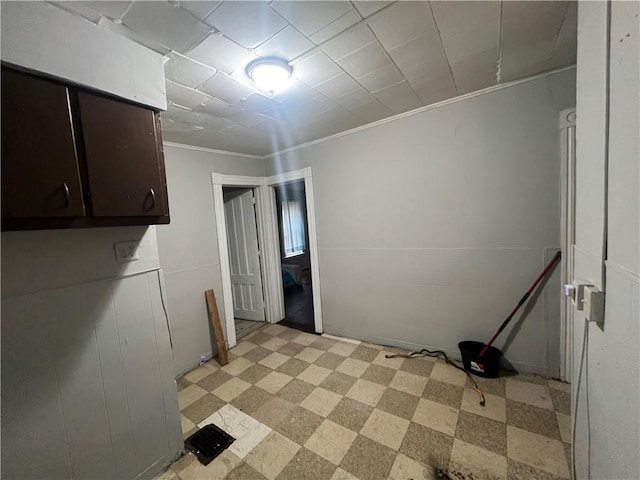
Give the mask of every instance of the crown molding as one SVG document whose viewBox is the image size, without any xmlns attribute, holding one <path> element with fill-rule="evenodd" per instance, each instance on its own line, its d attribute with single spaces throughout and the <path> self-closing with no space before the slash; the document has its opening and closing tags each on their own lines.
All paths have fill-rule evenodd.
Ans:
<svg viewBox="0 0 640 480">
<path fill-rule="evenodd" d="M 532 81 L 551 75 L 574 69 L 576 69 L 575 64 L 558 69 L 549 71 L 532 76 L 502 84 L 497 85 L 473 92 L 448 99 L 396 115 L 389 117 L 349 130 L 311 141 L 306 143 L 291 147 L 266 155 L 261 158 L 266 159 L 321 143 L 382 125 L 391 122 L 445 106 L 498 91 Z"/>
<path fill-rule="evenodd" d="M 204 152 L 211 153 L 249 158 L 256 159 L 264 159 L 264 156 L 249 154 L 227 151 L 209 148 L 178 143 L 163 141 L 163 145 L 166 146 Z"/>
</svg>

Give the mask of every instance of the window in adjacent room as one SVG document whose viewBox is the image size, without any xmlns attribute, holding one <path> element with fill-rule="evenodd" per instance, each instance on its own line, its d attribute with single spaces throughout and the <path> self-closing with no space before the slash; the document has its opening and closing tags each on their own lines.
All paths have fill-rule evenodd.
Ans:
<svg viewBox="0 0 640 480">
<path fill-rule="evenodd" d="M 305 234 L 305 225 L 304 204 L 301 199 L 289 199 L 281 201 L 281 215 L 282 227 L 283 245 L 285 258 L 296 256 L 304 253 L 306 249 Z"/>
</svg>

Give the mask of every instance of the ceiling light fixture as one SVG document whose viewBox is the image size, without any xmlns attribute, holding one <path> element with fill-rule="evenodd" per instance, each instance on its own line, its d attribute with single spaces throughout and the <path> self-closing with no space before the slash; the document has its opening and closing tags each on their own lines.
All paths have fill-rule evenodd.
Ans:
<svg viewBox="0 0 640 480">
<path fill-rule="evenodd" d="M 272 57 L 268 57 L 255 60 L 248 64 L 246 70 L 247 74 L 253 81 L 259 89 L 274 95 L 280 92 L 289 86 L 289 82 L 292 72 L 292 67 L 283 59 Z"/>
</svg>

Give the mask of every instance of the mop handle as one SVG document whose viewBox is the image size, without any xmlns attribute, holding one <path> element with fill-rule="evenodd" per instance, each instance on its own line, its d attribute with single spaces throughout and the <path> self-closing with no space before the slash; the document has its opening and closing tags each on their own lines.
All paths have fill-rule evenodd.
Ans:
<svg viewBox="0 0 640 480">
<path fill-rule="evenodd" d="M 504 321 L 488 343 L 484 347 L 481 351 L 478 356 L 481 357 L 487 352 L 492 344 L 508 324 L 523 304 L 526 302 L 530 295 L 548 272 L 561 257 L 561 251 L 558 251 L 553 258 L 536 279 L 527 292 L 523 296 L 518 303 Z"/>
</svg>

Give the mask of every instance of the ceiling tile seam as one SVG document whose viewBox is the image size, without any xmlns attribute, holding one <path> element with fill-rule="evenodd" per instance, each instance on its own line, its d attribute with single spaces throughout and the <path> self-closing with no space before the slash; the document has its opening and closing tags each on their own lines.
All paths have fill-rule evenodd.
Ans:
<svg viewBox="0 0 640 480">
<path fill-rule="evenodd" d="M 271 37 L 263 42 L 254 49 L 252 50 L 257 50 L 274 37 L 288 27 L 292 28 L 294 30 L 303 37 L 310 42 L 313 46 L 298 55 L 287 62 L 291 65 L 293 62 L 317 48 L 317 46 L 305 35 L 292 24 L 289 23 L 284 19 L 287 23 L 284 27 Z"/>
<path fill-rule="evenodd" d="M 267 96 L 262 92 L 255 88 L 245 84 L 238 81 L 231 75 L 221 70 L 216 69 L 216 68 L 206 64 L 202 64 L 201 62 L 196 62 L 209 68 L 216 70 L 216 72 L 205 80 L 195 87 L 190 87 L 173 80 L 167 80 L 170 82 L 181 86 L 188 89 L 196 91 L 211 98 L 218 100 L 232 107 L 236 106 L 239 104 L 230 103 L 220 98 L 210 94 L 200 89 L 207 81 L 212 79 L 215 75 L 221 74 L 227 77 L 242 86 L 244 86 L 254 91 L 248 95 L 257 94 L 261 95 L 266 98 L 272 99 L 272 97 Z"/>
<path fill-rule="evenodd" d="M 277 35 L 287 28 L 287 26 L 292 26 L 285 21 L 285 25 L 272 35 L 255 47 L 251 48 L 241 47 L 246 49 L 249 53 L 256 53 L 258 49 L 266 43 L 271 40 Z"/>
<path fill-rule="evenodd" d="M 193 112 L 194 110 L 193 109 L 182 105 L 175 102 L 169 100 L 168 103 L 173 106 L 177 107 L 186 111 L 188 111 Z"/>
<path fill-rule="evenodd" d="M 205 94 L 207 93 L 199 90 L 202 85 L 219 73 L 222 73 L 240 85 L 244 85 L 254 90 L 254 92 L 266 97 L 267 98 L 272 98 L 264 95 L 264 93 L 254 88 L 244 84 L 238 81 L 231 75 L 210 65 L 205 64 L 189 57 L 186 56 L 209 37 L 206 35 L 202 40 L 185 52 L 185 54 L 181 54 L 172 50 L 171 51 L 185 58 L 204 66 L 215 70 L 217 72 L 205 80 L 192 89 Z M 257 49 L 266 43 L 289 26 L 295 29 L 296 28 L 287 23 L 280 30 L 256 47 L 252 49 L 242 46 L 228 37 L 216 27 L 212 27 L 207 24 L 208 28 L 215 28 L 216 32 L 210 34 L 220 35 L 238 46 L 249 53 L 256 53 Z M 229 105 L 234 106 L 234 104 L 231 104 L 215 96 L 206 94 Z M 192 88 L 181 84 L 178 82 L 172 82 L 183 86 L 186 88 Z M 317 47 L 313 47 L 307 51 L 310 51 Z M 168 54 L 163 56 L 167 59 Z"/>
<path fill-rule="evenodd" d="M 392 2 L 392 3 L 382 8 L 382 9 L 375 13 L 366 17 L 363 17 L 354 5 L 354 9 L 358 14 L 361 18 L 361 20 L 354 24 L 346 28 L 320 43 L 316 44 L 313 42 L 315 46 L 311 48 L 303 53 L 292 59 L 290 63 L 293 64 L 302 57 L 312 52 L 317 51 L 321 51 L 323 54 L 322 46 L 349 30 L 358 26 L 385 10 L 396 2 Z M 347 12 L 340 17 L 324 27 L 325 28 L 330 25 L 336 22 L 341 18 L 348 14 L 350 12 Z M 295 26 L 291 25 L 299 33 L 307 38 L 309 38 L 301 33 Z M 341 68 L 332 57 L 328 57 Z M 357 49 L 342 57 L 340 59 L 358 50 Z M 367 26 L 371 32 L 371 30 L 367 22 Z M 349 2 L 353 5 L 353 1 Z"/>
<path fill-rule="evenodd" d="M 273 2 L 266 3 L 265 1 L 265 5 L 271 10 L 271 12 L 275 14 L 284 21 L 285 25 L 286 24 L 284 28 L 286 28 L 287 25 L 291 26 L 296 29 L 297 32 L 302 34 L 302 33 L 298 31 L 299 30 L 295 27 L 284 17 L 276 10 L 271 6 Z M 221 0 L 220 4 L 224 3 Z"/>
<path fill-rule="evenodd" d="M 327 24 L 308 34 L 309 35 L 302 34 L 310 41 L 315 44 L 310 38 L 314 35 L 322 30 L 327 27 L 336 22 L 350 12 L 348 9 L 346 12 L 338 17 Z M 343 3 L 348 3 L 351 5 L 351 9 L 355 10 L 355 12 L 359 14 L 358 10 L 354 6 L 351 1 Z M 308 0 L 292 0 L 295 1 L 299 1 L 303 2 Z M 332 1 L 341 1 L 339 0 L 329 0 L 329 4 Z M 346 30 L 352 27 L 348 27 Z M 363 17 L 359 15 L 361 18 Z"/>
<path fill-rule="evenodd" d="M 205 112 L 197 111 L 191 108 L 182 105 L 170 100 L 167 102 L 171 105 L 186 111 L 192 112 L 196 115 L 202 115 L 206 117 L 210 117 L 216 119 L 224 119 L 229 120 L 232 124 L 225 127 L 221 130 L 217 129 L 213 130 L 219 133 L 223 133 L 221 131 L 234 125 L 241 125 L 237 122 L 230 119 L 234 116 L 233 115 L 228 118 L 211 115 Z M 234 106 L 222 100 L 207 94 L 204 92 L 199 92 L 201 93 L 210 97 L 210 98 L 214 98 L 230 106 Z M 190 122 L 186 123 L 192 127 L 196 126 L 196 123 Z M 178 84 L 186 88 L 190 88 L 180 84 Z M 203 106 L 202 102 L 199 106 Z M 171 120 L 169 117 L 167 120 Z"/>
<path fill-rule="evenodd" d="M 341 15 L 337 18 L 326 25 L 325 25 L 316 31 L 308 35 L 305 35 L 314 45 L 319 46 L 329 41 L 339 35 L 359 24 L 363 21 L 363 17 L 355 6 L 352 1 L 347 2 L 352 6 L 351 10 L 347 10 L 344 14 Z M 316 43 L 311 40 L 311 36 L 312 36 L 324 29 L 327 28 L 336 23 L 349 14 L 352 10 L 356 12 L 356 13 L 360 18 L 360 20 L 354 24 L 350 26 L 345 28 L 341 31 L 329 38 L 319 43 Z"/>
<path fill-rule="evenodd" d="M 261 158 L 265 159 L 293 151 L 347 135 L 388 123 L 397 120 L 419 114 L 434 109 L 457 103 L 462 101 L 492 93 L 503 89 L 510 88 L 515 86 L 542 78 L 546 76 L 564 72 L 571 69 L 575 69 L 575 64 L 548 71 L 524 78 L 507 82 L 508 83 L 494 85 L 483 89 L 460 95 L 431 104 L 388 117 L 345 131 L 334 134 L 308 142 L 268 154 Z"/>
<path fill-rule="evenodd" d="M 363 21 L 369 22 L 370 21 L 375 20 L 384 14 L 384 11 L 388 9 L 397 3 L 399 3 L 396 1 L 392 1 L 392 2 L 379 10 L 365 17 L 363 17 Z M 416 1 L 414 0 L 399 0 L 402 1 Z M 425 0 L 420 0 L 423 1 Z"/>
<path fill-rule="evenodd" d="M 280 18 L 284 21 L 284 26 L 279 30 L 254 48 L 248 48 L 240 44 L 226 35 L 222 30 L 215 26 L 212 26 L 205 21 L 200 19 L 187 10 L 186 11 L 200 22 L 205 24 L 212 34 L 216 34 L 223 37 L 249 53 L 256 53 L 258 49 L 288 27 L 293 29 L 303 37 L 309 40 L 307 36 L 303 34 L 297 28 L 270 6 L 270 4 L 266 4 L 267 7 Z M 205 36 L 202 40 L 187 50 L 183 56 L 185 56 L 197 47 L 209 37 Z M 310 48 L 288 62 L 291 63 L 300 57 L 318 47 L 314 47 Z M 208 18 L 222 5 L 223 1 L 222 1 L 205 17 Z M 211 68 L 215 68 L 210 65 L 202 64 Z"/>
<path fill-rule="evenodd" d="M 364 18 L 358 9 L 358 8 L 354 2 L 353 4 L 353 0 L 349 0 L 350 5 L 351 3 L 351 8 L 353 8 L 360 18 L 360 20 L 361 22 Z M 341 17 L 340 18 L 344 17 L 344 15 Z M 333 23 L 332 21 L 331 23 Z M 358 23 L 360 23 L 359 21 Z M 346 16 L 346 13 L 345 14 Z"/>
<path fill-rule="evenodd" d="M 351 55 L 356 52 L 360 51 L 374 43 L 378 43 L 379 46 L 388 54 L 388 53 L 379 40 L 375 36 L 375 40 L 372 41 L 360 46 L 360 47 L 350 51 L 344 55 L 338 58 L 334 59 L 327 54 L 325 53 L 330 58 L 336 63 L 341 60 Z"/>
<path fill-rule="evenodd" d="M 213 9 L 204 16 L 204 20 L 197 16 L 197 15 L 181 5 L 180 5 L 179 1 L 179 7 L 187 12 L 192 16 L 202 22 L 206 23 L 205 19 L 209 16 L 218 8 L 219 8 L 222 3 L 222 1 L 220 1 Z M 133 1 L 137 1 L 139 0 L 135 0 Z"/>
<path fill-rule="evenodd" d="M 499 85 L 502 81 L 502 45 L 503 23 L 503 9 L 504 5 L 503 1 L 500 1 L 499 24 L 498 52 L 498 56 L 496 64 L 496 81 Z"/>
<path fill-rule="evenodd" d="M 441 47 L 446 59 L 449 70 L 455 90 L 458 95 L 460 94 L 455 77 L 454 77 L 452 69 L 450 60 L 444 45 L 440 28 L 438 25 L 437 19 L 434 13 L 432 8 L 431 1 L 429 1 L 428 4 L 436 29 L 438 33 L 438 39 L 439 37 Z"/>
<path fill-rule="evenodd" d="M 214 35 L 222 37 L 249 53 L 250 53 L 250 49 L 248 49 L 237 42 L 228 37 L 221 31 L 216 28 L 211 26 L 207 24 L 210 33 L 203 38 L 195 44 L 185 51 L 184 55 L 188 55 L 190 53 L 207 39 L 210 35 Z M 209 65 L 212 68 L 216 68 Z"/>
<path fill-rule="evenodd" d="M 413 86 L 406 77 L 404 73 L 397 64 L 393 57 L 390 53 L 384 46 L 376 34 L 371 28 L 367 22 L 367 27 L 374 37 L 378 43 L 387 54 L 391 62 L 400 73 L 404 80 L 397 82 L 391 85 L 387 85 L 386 87 L 379 89 L 374 92 L 370 92 L 372 95 L 377 92 L 392 87 L 401 83 L 405 81 L 419 100 L 424 104 L 421 98 L 415 90 Z M 403 45 L 418 38 L 420 35 L 402 44 Z M 381 67 L 373 72 L 369 73 L 374 73 L 384 67 Z M 434 25 L 435 23 L 435 17 L 434 19 Z M 385 104 L 381 102 L 383 105 Z M 433 17 L 433 11 L 432 14 Z M 457 94 L 457 88 L 456 91 Z"/>
<path fill-rule="evenodd" d="M 203 95 L 210 98 L 217 98 L 203 91 L 195 89 L 196 88 L 189 87 L 178 82 L 173 81 L 171 80 L 165 79 L 165 86 L 167 81 L 168 82 L 175 85 L 179 85 L 181 87 L 189 90 L 194 91 Z M 223 102 L 227 104 L 229 103 L 227 102 Z M 224 101 L 220 99 L 219 99 L 217 100 Z"/>
<path fill-rule="evenodd" d="M 197 90 L 198 89 L 220 71 L 214 67 L 205 64 L 195 59 L 189 57 L 173 50 L 171 50 L 168 54 L 164 55 L 164 63 L 168 62 L 169 60 L 168 56 L 173 53 L 173 54 L 181 57 L 189 61 L 197 64 L 204 67 L 214 70 L 214 73 L 203 81 L 192 88 Z M 173 83 L 176 83 L 186 87 L 186 86 L 174 81 Z"/>
<path fill-rule="evenodd" d="M 314 45 L 314 46 L 305 51 L 293 58 L 288 62 L 290 65 L 294 65 L 294 63 L 302 57 L 312 52 L 318 48 L 318 46 Z M 292 26 L 292 28 L 294 28 L 295 29 L 296 28 Z M 300 32 L 296 29 L 296 31 Z"/>
<path fill-rule="evenodd" d="M 554 45 L 552 51 L 552 56 L 554 51 L 556 51 L 558 39 L 559 39 L 560 33 L 567 19 L 567 14 L 569 10 L 570 2 L 567 2 L 567 3 L 563 17 L 557 32 L 556 33 L 554 41 Z"/>
<path fill-rule="evenodd" d="M 338 62 L 343 59 L 375 43 L 377 43 L 387 56 L 392 64 L 396 67 L 406 81 L 404 75 L 395 62 L 389 53 L 384 47 L 373 31 L 367 23 L 367 27 L 372 34 L 375 40 L 368 43 L 356 49 L 337 59 L 333 60 L 336 65 L 347 75 L 355 81 L 366 91 L 371 94 L 375 93 L 367 88 L 358 81 L 358 78 L 362 78 L 379 70 L 383 68 L 388 65 L 388 63 L 382 66 L 371 72 L 369 72 L 359 77 L 354 77 L 341 66 Z M 380 89 L 375 92 L 382 90 Z"/>
<path fill-rule="evenodd" d="M 359 77 L 355 77 L 348 72 L 339 64 L 337 62 L 342 59 L 370 45 L 375 42 L 372 41 L 361 47 L 357 49 L 352 51 L 345 55 L 335 60 L 331 59 L 338 67 L 342 72 L 338 74 L 333 77 L 313 86 L 301 81 L 303 83 L 313 89 L 319 85 L 323 83 L 327 82 L 343 74 L 349 77 L 368 93 L 371 94 L 392 86 L 396 85 L 402 81 L 397 82 L 393 84 L 377 90 L 371 91 L 360 82 L 359 83 L 358 78 L 362 78 L 379 70 L 385 67 L 387 64 L 373 71 Z M 367 27 L 374 37 L 382 49 L 388 56 L 393 64 L 400 72 L 405 81 L 409 83 L 406 78 L 389 53 L 384 47 L 371 29 L 367 23 Z M 356 91 L 357 90 L 353 90 L 341 96 L 343 97 L 347 95 Z M 348 28 L 352 28 L 362 22 L 358 22 L 360 23 Z M 331 100 L 336 102 L 328 97 L 330 101 Z M 322 95 L 321 93 L 318 94 Z"/>
<path fill-rule="evenodd" d="M 197 22 L 202 24 L 209 30 L 209 34 L 204 36 L 202 39 L 187 49 L 185 51 L 183 55 L 187 55 L 206 40 L 210 35 L 216 35 L 220 36 L 233 43 L 237 46 L 249 53 L 252 53 L 252 49 L 247 48 L 237 42 L 226 35 L 221 30 L 214 26 L 209 25 L 205 21 L 200 19 L 196 16 L 183 7 L 179 7 L 196 19 Z M 218 7 L 215 8 L 207 17 L 207 18 L 213 14 Z M 221 4 L 224 2 L 220 2 L 220 6 Z M 210 65 L 206 65 L 212 68 Z M 286 26 L 282 28 L 286 28 Z"/>
<path fill-rule="evenodd" d="M 360 17 L 361 21 L 365 18 L 363 16 L 356 6 L 353 0 L 349 0 L 349 4 L 350 3 L 352 8 L 357 14 Z M 341 16 L 340 18 L 342 18 Z M 358 23 L 360 23 L 359 21 Z M 345 14 L 346 16 L 346 13 Z"/>
<path fill-rule="evenodd" d="M 301 80 L 299 80 L 299 81 L 315 91 L 317 86 L 324 84 L 339 77 L 344 74 L 350 78 L 357 83 L 357 80 L 351 76 L 348 72 L 344 71 L 338 64 L 338 66 L 342 71 L 342 72 L 330 78 L 319 83 L 314 86 L 309 85 Z M 324 94 L 322 92 L 318 92 L 319 95 L 323 95 L 329 99 L 335 102 L 335 100 L 328 97 Z M 347 94 L 352 93 L 357 90 L 353 90 L 342 96 L 349 95 Z"/>
<path fill-rule="evenodd" d="M 175 2 L 175 6 L 171 2 L 167 2 L 170 6 L 174 8 L 178 8 L 182 10 L 195 19 L 196 22 L 201 24 L 205 26 L 212 35 L 216 31 L 212 31 L 213 28 L 201 19 L 196 16 L 188 10 L 180 6 L 179 2 Z M 135 29 L 131 27 L 124 22 L 122 20 L 132 7 L 136 0 L 131 1 L 126 10 L 121 16 L 118 20 L 117 24 L 122 25 L 128 28 L 133 32 L 134 32 L 142 37 L 143 35 L 141 34 Z M 192 46 L 185 50 L 185 55 L 192 50 L 201 43 L 209 37 L 206 35 Z M 157 44 L 171 51 L 173 49 L 169 46 L 159 43 Z M 148 48 L 147 46 L 135 40 L 129 39 L 135 42 Z M 101 13 L 101 17 L 109 18 L 102 14 Z"/>
<path fill-rule="evenodd" d="M 134 4 L 134 0 L 133 0 L 129 2 L 129 4 L 125 10 L 120 16 L 117 20 L 121 21 L 120 22 L 120 23 L 122 22 L 122 18 L 127 14 L 133 5 Z"/>
<path fill-rule="evenodd" d="M 373 95 L 382 91 L 398 85 L 404 82 L 406 82 L 414 93 L 416 94 L 417 98 L 420 98 L 415 90 L 408 80 L 401 71 L 399 72 L 402 74 L 403 80 L 399 81 L 370 92 Z M 420 99 L 421 103 L 425 104 L 424 103 L 424 102 Z M 371 73 L 375 73 L 375 70 L 374 72 Z"/>
<path fill-rule="evenodd" d="M 357 78 L 352 77 L 349 73 L 345 73 L 350 77 L 367 92 L 372 95 L 380 91 L 403 82 L 403 81 L 407 81 L 403 74 L 395 64 L 392 58 L 392 63 L 396 66 L 402 75 L 404 79 L 387 86 L 372 91 L 370 90 L 359 82 L 358 79 L 377 72 L 383 68 L 385 68 L 388 64 L 385 65 L 367 74 Z M 357 90 L 351 91 L 342 96 L 345 96 L 356 91 Z"/>
<path fill-rule="evenodd" d="M 397 2 L 392 2 L 384 7 L 380 10 L 366 17 L 363 17 L 355 6 L 351 0 L 350 2 L 354 9 L 361 18 L 361 20 L 354 24 L 346 28 L 320 43 L 316 44 L 314 43 L 315 47 L 300 55 L 290 62 L 294 62 L 304 55 L 316 49 L 321 51 L 321 47 L 335 38 L 349 30 L 358 26 L 370 19 L 376 16 Z M 350 12 L 347 12 L 340 17 L 324 27 L 325 28 L 330 25 L 336 22 Z M 367 22 L 367 26 L 370 30 L 370 28 Z M 292 25 L 293 29 L 296 27 Z"/>
<path fill-rule="evenodd" d="M 206 15 L 204 19 L 198 19 L 200 20 L 206 24 L 206 19 L 210 17 L 213 13 L 221 7 L 223 3 L 223 0 L 220 0 L 217 5 L 215 5 L 211 11 Z M 195 14 L 191 14 L 194 16 L 195 16 Z M 188 11 L 186 8 L 184 9 Z M 197 15 L 196 18 L 198 18 Z M 185 7 L 180 7 L 183 8 Z"/>
</svg>

